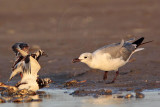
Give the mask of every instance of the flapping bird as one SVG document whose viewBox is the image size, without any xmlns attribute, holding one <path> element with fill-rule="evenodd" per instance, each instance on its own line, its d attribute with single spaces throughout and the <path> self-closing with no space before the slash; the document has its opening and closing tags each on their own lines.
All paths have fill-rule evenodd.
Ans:
<svg viewBox="0 0 160 107">
<path fill-rule="evenodd" d="M 22 50 L 17 48 L 16 50 L 22 55 L 23 59 L 19 62 L 18 62 L 13 70 L 13 71 L 10 76 L 9 81 L 13 78 L 16 74 L 21 72 L 23 76 L 21 80 L 20 81 L 16 86 L 18 89 L 26 89 L 34 91 L 36 91 L 41 88 L 46 86 L 50 83 L 53 82 L 49 79 L 42 79 L 38 78 L 38 75 L 37 74 L 41 67 L 36 59 L 31 56 L 33 55 L 30 55 L 26 52 Z"/>
<path fill-rule="evenodd" d="M 30 48 L 28 44 L 27 43 L 19 42 L 17 43 L 16 43 L 12 46 L 12 50 L 15 52 L 16 56 L 14 64 L 12 66 L 12 70 L 13 72 L 16 67 L 17 69 L 17 66 L 21 66 L 17 63 L 21 63 L 22 59 L 24 59 L 24 58 L 17 50 L 17 49 L 22 50 L 27 53 L 29 54 L 29 48 Z M 38 61 L 41 56 L 47 56 L 47 55 L 44 51 L 40 49 L 40 50 L 37 51 L 31 54 L 32 57 Z M 21 79 L 22 77 L 23 76 L 21 72 L 20 73 Z"/>
</svg>

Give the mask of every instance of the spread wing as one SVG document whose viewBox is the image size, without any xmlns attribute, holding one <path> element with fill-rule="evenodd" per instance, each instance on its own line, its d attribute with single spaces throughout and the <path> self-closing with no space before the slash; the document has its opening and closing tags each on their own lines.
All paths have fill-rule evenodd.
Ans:
<svg viewBox="0 0 160 107">
<path fill-rule="evenodd" d="M 19 49 L 16 50 L 25 58 L 22 60 L 18 63 L 17 63 L 16 67 L 11 74 L 10 78 L 8 79 L 11 80 L 17 73 L 22 72 L 23 75 L 31 75 L 36 77 L 38 72 L 40 69 L 41 68 L 38 62 L 36 61 L 38 60 L 36 60 L 30 55 L 24 51 Z"/>
</svg>

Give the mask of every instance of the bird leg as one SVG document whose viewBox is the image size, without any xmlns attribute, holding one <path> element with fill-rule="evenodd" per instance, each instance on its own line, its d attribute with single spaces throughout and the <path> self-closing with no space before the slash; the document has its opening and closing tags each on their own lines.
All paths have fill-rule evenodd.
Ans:
<svg viewBox="0 0 160 107">
<path fill-rule="evenodd" d="M 22 79 L 23 75 L 20 71 L 20 75 Z"/>
<path fill-rule="evenodd" d="M 114 83 L 116 79 L 119 74 L 119 71 L 116 71 L 116 74 L 114 78 L 111 83 Z"/>
<path fill-rule="evenodd" d="M 103 77 L 104 82 L 107 78 L 108 71 L 105 71 L 104 75 L 103 76 Z"/>
</svg>

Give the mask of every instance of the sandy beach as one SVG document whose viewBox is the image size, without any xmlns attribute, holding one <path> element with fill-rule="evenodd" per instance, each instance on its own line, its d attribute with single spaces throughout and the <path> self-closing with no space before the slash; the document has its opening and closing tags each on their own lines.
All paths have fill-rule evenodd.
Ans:
<svg viewBox="0 0 160 107">
<path fill-rule="evenodd" d="M 160 49 L 159 44 L 160 46 L 160 25 L 159 21 L 160 17 L 159 11 L 160 9 L 159 5 L 160 1 L 156 0 L 152 1 L 148 0 L 141 0 L 143 1 L 135 0 L 134 1 L 128 0 L 123 0 L 119 1 L 115 0 L 83 0 L 79 1 L 69 0 L 68 1 L 64 0 L 58 1 L 54 0 L 24 1 L 17 0 L 13 1 L 7 0 L 2 0 L 0 3 L 0 70 L 0 82 L 6 82 L 10 75 L 13 62 L 15 56 L 11 48 L 12 45 L 17 42 L 26 42 L 33 48 L 41 47 L 48 55 L 48 57 L 43 57 L 39 60 L 42 67 L 38 74 L 42 77 L 49 77 L 54 80 L 57 85 L 60 85 L 68 80 L 75 79 L 79 81 L 86 80 L 88 81 L 80 86 L 80 88 L 119 88 L 123 87 L 140 88 L 160 88 L 160 61 L 159 57 Z M 137 53 L 132 56 L 137 60 L 128 64 L 120 69 L 120 74 L 117 80 L 114 84 L 109 84 L 99 83 L 98 81 L 102 80 L 103 72 L 96 70 L 91 70 L 87 65 L 80 63 L 73 64 L 72 59 L 79 56 L 82 52 L 91 52 L 105 45 L 113 43 L 120 42 L 122 39 L 127 40 L 131 38 L 138 38 L 140 37 L 145 37 L 145 41 L 153 40 L 154 42 L 144 45 L 145 50 Z M 108 81 L 111 81 L 114 75 L 114 72 L 109 72 Z M 19 80 L 18 76 L 14 78 L 13 82 Z"/>
</svg>

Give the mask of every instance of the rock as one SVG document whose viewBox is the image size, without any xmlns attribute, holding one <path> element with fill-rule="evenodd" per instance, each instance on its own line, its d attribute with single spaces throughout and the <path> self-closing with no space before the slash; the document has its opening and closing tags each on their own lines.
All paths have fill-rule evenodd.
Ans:
<svg viewBox="0 0 160 107">
<path fill-rule="evenodd" d="M 36 95 L 36 92 L 29 90 L 28 93 L 28 95 Z"/>
<path fill-rule="evenodd" d="M 64 85 L 64 87 L 74 86 L 77 85 L 78 81 L 77 83 L 77 80 L 73 80 L 66 82 Z"/>
<path fill-rule="evenodd" d="M 3 91 L 7 89 L 3 87 L 0 87 L 0 91 Z"/>
<path fill-rule="evenodd" d="M 99 96 L 100 95 L 96 94 L 92 96 L 95 98 L 98 98 Z"/>
<path fill-rule="evenodd" d="M 130 87 L 129 87 L 125 90 L 128 91 L 132 91 L 134 89 Z"/>
<path fill-rule="evenodd" d="M 124 98 L 124 96 L 122 95 L 118 95 L 117 98 Z"/>
<path fill-rule="evenodd" d="M 34 99 L 31 101 L 37 102 L 41 102 L 43 100 L 41 99 Z"/>
<path fill-rule="evenodd" d="M 18 96 L 19 94 L 24 95 L 28 94 L 29 91 L 26 89 L 21 89 L 23 90 L 18 90 L 17 92 Z"/>
<path fill-rule="evenodd" d="M 0 98 L 0 103 L 5 103 L 6 101 L 2 98 Z"/>
<path fill-rule="evenodd" d="M 125 98 L 132 98 L 134 96 L 132 94 L 129 94 L 125 95 Z"/>
<path fill-rule="evenodd" d="M 46 95 L 46 92 L 44 91 L 37 91 L 36 94 L 41 95 Z"/>
<path fill-rule="evenodd" d="M 138 92 L 136 94 L 136 98 L 144 98 L 146 96 L 142 93 Z"/>
<path fill-rule="evenodd" d="M 105 90 L 105 95 L 112 95 L 112 90 Z"/>
<path fill-rule="evenodd" d="M 3 99 L 7 102 L 11 101 L 13 98 L 14 97 L 2 97 L 2 99 Z"/>
<path fill-rule="evenodd" d="M 12 96 L 16 94 L 16 91 L 15 90 L 11 88 L 12 89 L 7 89 L 1 92 L 1 96 Z"/>
<path fill-rule="evenodd" d="M 72 81 L 68 81 L 64 83 L 64 87 L 76 86 L 80 86 L 78 85 L 86 82 L 86 80 L 79 81 L 79 82 L 76 80 L 70 80 Z"/>
<path fill-rule="evenodd" d="M 12 102 L 16 103 L 23 102 L 23 98 L 21 97 L 19 98 L 13 98 Z"/>
<path fill-rule="evenodd" d="M 95 92 L 98 93 L 100 95 L 112 95 L 112 90 L 106 90 L 102 89 Z"/>
<path fill-rule="evenodd" d="M 24 102 L 32 102 L 34 100 L 30 97 L 26 97 L 25 99 L 24 97 Z"/>
</svg>

